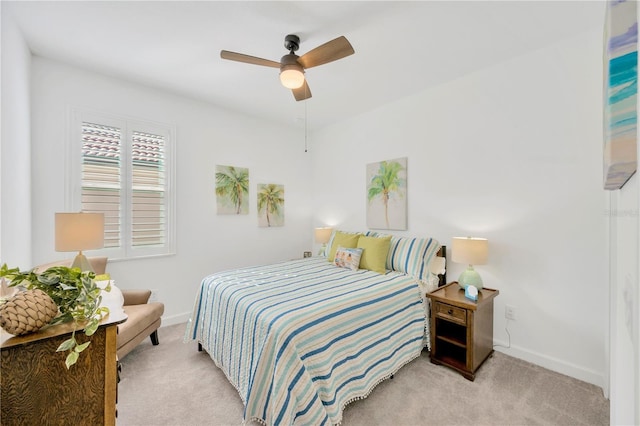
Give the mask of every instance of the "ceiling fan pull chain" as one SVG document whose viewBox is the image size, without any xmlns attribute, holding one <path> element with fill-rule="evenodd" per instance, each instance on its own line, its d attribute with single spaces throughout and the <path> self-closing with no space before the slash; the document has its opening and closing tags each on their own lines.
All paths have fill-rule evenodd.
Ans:
<svg viewBox="0 0 640 426">
<path fill-rule="evenodd" d="M 307 151 L 307 103 L 309 102 L 304 102 L 305 115 L 304 132 L 305 154 Z"/>
</svg>

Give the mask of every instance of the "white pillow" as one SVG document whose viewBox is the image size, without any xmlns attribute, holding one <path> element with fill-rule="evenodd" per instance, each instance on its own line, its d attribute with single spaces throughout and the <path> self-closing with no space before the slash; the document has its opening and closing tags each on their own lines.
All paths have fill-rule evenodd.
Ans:
<svg viewBox="0 0 640 426">
<path fill-rule="evenodd" d="M 430 264 L 430 272 L 436 275 L 443 275 L 446 271 L 446 261 L 445 257 L 437 256 L 432 259 L 432 260 Z"/>
<path fill-rule="evenodd" d="M 120 316 L 124 314 L 123 306 L 124 302 L 123 292 L 118 288 L 113 280 L 101 280 L 99 281 L 95 281 L 96 284 L 101 290 L 102 299 L 99 307 L 108 307 L 111 314 Z"/>
</svg>

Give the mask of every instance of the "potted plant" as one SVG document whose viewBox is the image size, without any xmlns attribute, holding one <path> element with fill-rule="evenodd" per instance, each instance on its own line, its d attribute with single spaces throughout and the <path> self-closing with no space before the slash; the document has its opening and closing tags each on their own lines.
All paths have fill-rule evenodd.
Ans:
<svg viewBox="0 0 640 426">
<path fill-rule="evenodd" d="M 76 339 L 76 331 L 81 323 L 84 328 L 84 333 L 89 337 L 95 333 L 103 316 L 109 314 L 109 308 L 100 305 L 102 298 L 101 293 L 102 289 L 96 284 L 94 272 L 83 272 L 78 268 L 71 268 L 63 266 L 52 267 L 41 273 L 37 273 L 33 270 L 26 272 L 20 272 L 18 268 L 9 269 L 5 263 L 0 268 L 0 278 L 5 277 L 9 282 L 9 287 L 20 286 L 27 290 L 40 290 L 47 294 L 58 307 L 58 314 L 51 320 L 50 324 L 54 324 L 73 321 L 74 325 L 72 335 L 57 348 L 57 352 L 68 351 L 65 363 L 67 369 L 77 362 L 79 355 L 90 344 L 90 340 L 80 345 Z M 103 290 L 110 291 L 110 284 Z"/>
</svg>

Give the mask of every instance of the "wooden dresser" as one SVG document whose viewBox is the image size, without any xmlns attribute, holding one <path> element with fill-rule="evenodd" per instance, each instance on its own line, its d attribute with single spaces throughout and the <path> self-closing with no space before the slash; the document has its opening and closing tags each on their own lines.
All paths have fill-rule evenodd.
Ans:
<svg viewBox="0 0 640 426">
<path fill-rule="evenodd" d="M 0 334 L 1 357 L 0 362 L 0 425 L 31 425 L 36 424 L 59 425 L 115 425 L 117 384 L 117 365 L 116 346 L 117 324 L 126 321 L 126 315 L 119 317 L 110 316 L 104 319 L 97 331 L 91 338 L 91 344 L 81 353 L 77 363 L 67 370 L 65 363 L 67 352 L 56 352 L 57 347 L 70 337 L 73 327 L 71 323 L 45 327 L 37 332 L 21 336 L 12 336 L 1 329 Z M 76 338 L 79 343 L 88 340 L 84 333 L 76 331 Z"/>
</svg>

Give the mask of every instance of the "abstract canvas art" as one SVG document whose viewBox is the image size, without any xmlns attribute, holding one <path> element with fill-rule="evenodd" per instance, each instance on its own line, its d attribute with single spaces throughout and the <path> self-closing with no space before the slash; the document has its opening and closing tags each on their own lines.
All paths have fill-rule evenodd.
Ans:
<svg viewBox="0 0 640 426">
<path fill-rule="evenodd" d="M 604 74 L 605 79 L 604 90 L 604 151 L 603 155 L 604 175 L 604 189 L 609 190 L 620 189 L 637 170 L 637 90 L 638 38 L 637 1 L 608 1 L 605 29 Z"/>
<path fill-rule="evenodd" d="M 257 189 L 257 203 L 258 223 L 259 227 L 275 227 L 284 226 L 284 186 L 276 184 L 258 184 Z"/>
<path fill-rule="evenodd" d="M 248 202 L 249 194 L 249 170 L 245 168 L 217 165 L 215 177 L 216 182 L 215 193 L 216 191 L 217 215 L 240 215 L 248 214 L 249 208 Z"/>
<path fill-rule="evenodd" d="M 407 158 L 401 158 L 368 164 L 366 168 L 367 190 L 367 226 L 372 229 L 407 230 Z"/>
</svg>

